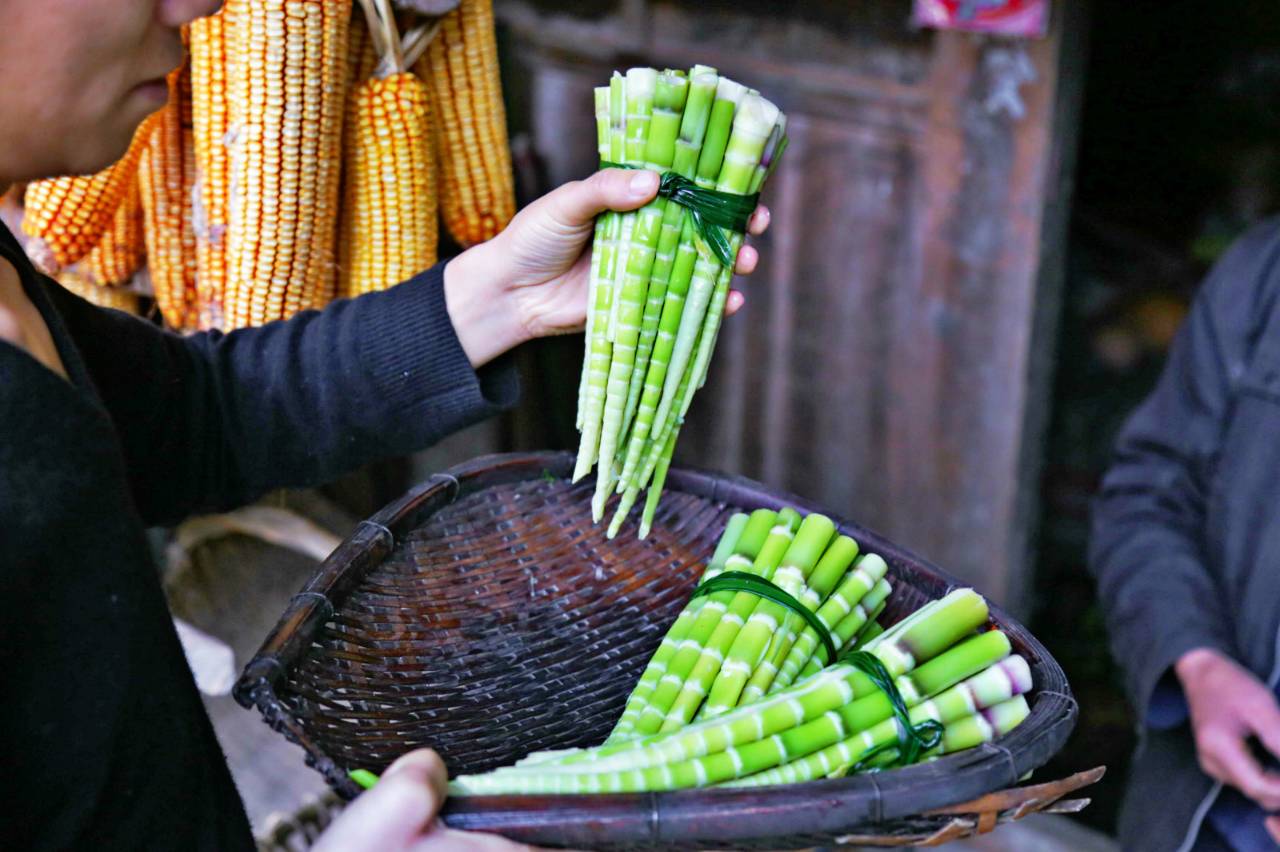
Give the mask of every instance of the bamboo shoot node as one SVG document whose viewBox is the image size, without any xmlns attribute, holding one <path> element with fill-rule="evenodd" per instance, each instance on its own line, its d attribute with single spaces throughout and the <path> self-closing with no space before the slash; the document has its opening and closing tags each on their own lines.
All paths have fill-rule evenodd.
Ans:
<svg viewBox="0 0 1280 852">
<path fill-rule="evenodd" d="M 744 591 L 775 602 L 791 610 L 805 620 L 818 636 L 824 647 L 828 662 L 836 659 L 838 646 L 828 629 L 817 616 L 815 612 L 806 607 L 794 596 L 770 580 L 762 576 L 741 571 L 727 571 L 703 582 L 693 592 L 691 600 L 720 591 Z"/>
<path fill-rule="evenodd" d="M 874 766 L 873 771 L 910 765 L 941 743 L 946 727 L 935 719 L 927 719 L 913 726 L 910 719 L 908 707 L 894 679 L 880 660 L 870 652 L 857 650 L 848 652 L 840 657 L 839 662 L 860 670 L 886 695 L 892 708 L 898 736 L 897 742 L 884 743 L 865 752 L 854 765 L 837 769 L 835 775 L 867 770 Z M 887 763 L 875 760 L 890 750 L 897 752 L 896 757 Z"/>
</svg>

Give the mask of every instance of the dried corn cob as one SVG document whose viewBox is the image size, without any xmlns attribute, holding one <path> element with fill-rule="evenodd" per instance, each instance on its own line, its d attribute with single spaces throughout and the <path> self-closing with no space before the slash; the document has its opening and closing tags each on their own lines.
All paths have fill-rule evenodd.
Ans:
<svg viewBox="0 0 1280 852">
<path fill-rule="evenodd" d="M 149 144 L 140 158 L 138 180 L 141 189 L 146 226 L 148 268 L 156 304 L 168 325 L 179 330 L 194 330 L 197 325 L 196 291 L 197 251 L 191 199 L 195 175 L 194 135 L 192 129 L 190 77 L 185 67 L 169 75 L 169 102 L 162 112 Z"/>
<path fill-rule="evenodd" d="M 256 325 L 326 304 L 334 293 L 334 251 L 340 171 L 340 148 L 346 84 L 350 0 L 229 0 L 225 7 L 233 18 L 229 93 L 231 113 L 231 196 L 227 247 L 229 284 L 226 295 L 227 324 L 231 327 Z"/>
<path fill-rule="evenodd" d="M 380 57 L 371 34 L 371 24 L 367 19 L 367 15 L 356 15 L 351 22 L 348 41 L 348 88 L 373 77 L 378 67 Z"/>
<path fill-rule="evenodd" d="M 76 265 L 63 270 L 54 277 L 61 286 L 90 302 L 101 307 L 121 310 L 135 315 L 139 313 L 139 304 L 138 295 L 128 288 L 105 286 L 96 282 L 93 277 L 80 266 Z"/>
<path fill-rule="evenodd" d="M 504 228 L 514 214 L 513 175 L 500 82 L 491 0 L 462 0 L 458 9 L 442 18 L 440 31 L 427 50 L 427 70 L 422 73 L 432 86 L 438 121 L 438 154 L 441 178 L 441 202 L 446 229 L 464 247 L 488 240 Z"/>
<path fill-rule="evenodd" d="M 135 178 L 138 159 L 154 125 L 154 115 L 139 127 L 127 152 L 117 163 L 93 175 L 57 177 L 34 182 L 27 187 L 24 203 L 25 209 L 22 229 L 31 238 L 26 249 L 35 264 L 51 274 L 84 258 L 101 239 L 112 223 L 113 217 Z"/>
<path fill-rule="evenodd" d="M 404 70 L 417 58 L 396 48 L 401 44 L 389 0 L 369 0 L 365 4 L 371 34 L 382 58 L 377 76 L 356 82 L 349 95 L 344 134 L 344 198 L 340 223 L 339 295 L 345 297 L 388 288 L 435 264 L 439 221 L 434 190 L 433 155 L 430 137 L 430 93 L 426 84 L 411 71 Z M 419 39 L 419 51 L 426 45 Z"/>
<path fill-rule="evenodd" d="M 197 276 L 197 323 L 203 329 L 224 327 L 224 304 L 227 276 L 225 245 L 229 208 L 230 168 L 227 135 L 229 125 L 228 86 L 231 57 L 228 48 L 230 29 L 235 25 L 230 10 L 225 9 L 217 14 L 192 22 L 189 28 L 193 138 L 197 180 L 193 200 L 193 222 L 196 238 Z"/>
<path fill-rule="evenodd" d="M 144 217 L 138 184 L 136 179 L 129 188 L 113 217 L 112 224 L 99 242 L 82 262 L 85 271 L 99 284 L 105 286 L 116 286 L 128 282 L 140 268 L 145 257 Z"/>
</svg>

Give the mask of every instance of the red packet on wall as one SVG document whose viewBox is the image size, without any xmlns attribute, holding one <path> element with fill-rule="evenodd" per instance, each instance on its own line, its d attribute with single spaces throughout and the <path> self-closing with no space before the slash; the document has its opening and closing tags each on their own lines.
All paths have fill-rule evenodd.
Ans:
<svg viewBox="0 0 1280 852">
<path fill-rule="evenodd" d="M 1046 34 L 1049 20 L 1049 0 L 914 0 L 913 22 L 917 25 L 936 28 L 1028 37 L 1041 37 Z"/>
</svg>

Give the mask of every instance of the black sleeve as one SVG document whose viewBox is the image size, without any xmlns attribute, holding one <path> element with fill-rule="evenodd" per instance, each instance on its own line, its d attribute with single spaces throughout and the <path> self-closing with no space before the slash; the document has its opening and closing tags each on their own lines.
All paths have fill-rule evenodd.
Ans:
<svg viewBox="0 0 1280 852">
<path fill-rule="evenodd" d="M 245 503 L 273 487 L 310 485 L 327 481 L 368 461 L 425 448 L 448 434 L 514 405 L 519 392 L 517 375 L 508 357 L 474 372 L 460 345 L 446 310 L 442 263 L 402 285 L 254 329 L 180 337 L 122 313 L 95 308 L 55 285 L 48 288 L 121 435 L 133 494 L 146 524 L 172 523 L 194 512 L 218 510 Z"/>
<path fill-rule="evenodd" d="M 1152 696 L 1171 684 L 1170 667 L 1184 652 L 1203 645 L 1235 656 L 1233 633 L 1221 590 L 1204 554 L 1205 507 L 1209 484 L 1231 405 L 1234 378 L 1243 374 L 1259 312 L 1258 305 L 1277 256 L 1277 227 L 1270 222 L 1246 235 L 1220 262 L 1203 285 L 1176 340 L 1158 385 L 1123 428 L 1093 511 L 1090 565 L 1097 577 L 1101 602 L 1106 614 L 1113 651 L 1125 672 L 1130 697 L 1141 719 L 1152 723 Z M 1157 705 L 1157 718 L 1166 711 Z"/>
</svg>

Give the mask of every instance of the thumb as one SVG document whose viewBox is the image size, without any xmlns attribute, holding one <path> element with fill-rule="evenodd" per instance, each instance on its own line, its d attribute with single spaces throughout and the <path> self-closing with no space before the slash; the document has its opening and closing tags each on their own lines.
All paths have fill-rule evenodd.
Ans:
<svg viewBox="0 0 1280 852">
<path fill-rule="evenodd" d="M 659 176 L 654 171 L 611 168 L 599 171 L 585 180 L 568 183 L 551 193 L 547 198 L 552 215 L 565 226 L 576 227 L 591 223 L 598 214 L 607 210 L 628 211 L 638 208 L 654 198 L 659 186 Z"/>
<path fill-rule="evenodd" d="M 402 849 L 413 843 L 429 827 L 444 801 L 447 774 L 442 761 L 433 751 L 423 749 L 405 755 L 388 768 L 375 787 L 359 796 L 320 837 L 313 849 L 317 852 L 349 852 Z"/>
</svg>

